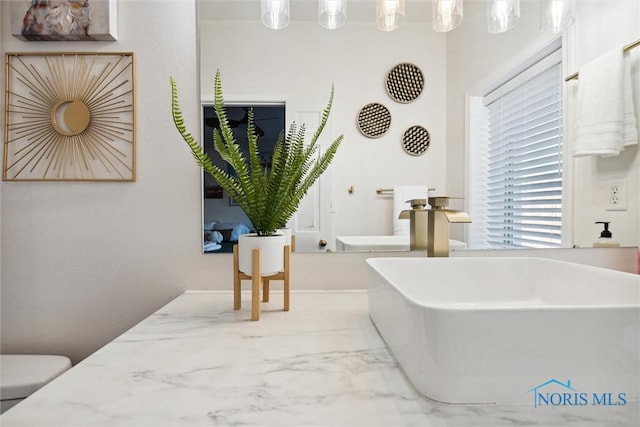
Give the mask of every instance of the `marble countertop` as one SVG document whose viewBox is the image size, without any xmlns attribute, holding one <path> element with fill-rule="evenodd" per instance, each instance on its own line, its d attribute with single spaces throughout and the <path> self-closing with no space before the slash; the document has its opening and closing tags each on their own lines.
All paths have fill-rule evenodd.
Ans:
<svg viewBox="0 0 640 427">
<path fill-rule="evenodd" d="M 231 292 L 189 292 L 185 293 L 0 417 L 1 426 L 201 426 L 217 425 L 416 426 L 639 426 L 640 422 L 638 401 L 622 407 L 557 407 L 535 408 L 531 405 L 467 406 L 438 404 L 419 396 L 404 376 L 368 317 L 366 291 L 292 292 L 290 312 L 282 312 L 282 294 L 272 290 L 271 303 L 263 303 L 260 322 L 251 322 L 249 293 L 243 293 L 243 309 L 234 312 Z"/>
</svg>

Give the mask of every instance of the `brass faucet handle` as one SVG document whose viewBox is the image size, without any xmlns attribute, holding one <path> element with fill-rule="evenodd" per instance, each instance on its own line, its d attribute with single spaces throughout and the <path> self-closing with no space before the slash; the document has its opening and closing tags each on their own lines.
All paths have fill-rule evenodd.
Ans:
<svg viewBox="0 0 640 427">
<path fill-rule="evenodd" d="M 429 197 L 428 200 L 429 204 L 432 208 L 433 209 L 441 209 L 446 207 L 449 205 L 449 201 L 450 197 L 444 196 L 438 196 L 434 197 Z"/>
<path fill-rule="evenodd" d="M 427 203 L 427 199 L 411 199 L 406 201 L 406 203 L 409 203 L 414 210 L 419 209 L 424 209 Z"/>
</svg>

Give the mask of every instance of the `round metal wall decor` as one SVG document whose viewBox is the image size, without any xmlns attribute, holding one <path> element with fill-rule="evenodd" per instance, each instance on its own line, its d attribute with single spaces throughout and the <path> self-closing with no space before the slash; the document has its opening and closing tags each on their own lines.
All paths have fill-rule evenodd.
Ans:
<svg viewBox="0 0 640 427">
<path fill-rule="evenodd" d="M 403 149 L 409 154 L 415 156 L 421 155 L 428 149 L 430 142 L 430 135 L 427 129 L 421 126 L 415 125 L 405 131 L 402 141 Z"/>
<path fill-rule="evenodd" d="M 387 75 L 385 84 L 387 92 L 391 98 L 400 103 L 409 103 L 415 100 L 421 93 L 424 87 L 424 77 L 421 71 L 416 65 L 409 63 L 400 63 L 391 69 Z"/>
<path fill-rule="evenodd" d="M 357 123 L 359 131 L 365 136 L 371 138 L 377 138 L 385 134 L 390 127 L 391 117 L 389 110 L 384 105 L 377 103 L 369 103 L 362 108 L 358 114 Z"/>
</svg>

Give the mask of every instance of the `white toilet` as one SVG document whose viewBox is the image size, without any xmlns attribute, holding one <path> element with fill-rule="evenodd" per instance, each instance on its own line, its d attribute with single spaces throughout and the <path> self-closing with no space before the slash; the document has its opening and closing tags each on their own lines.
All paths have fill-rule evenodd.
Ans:
<svg viewBox="0 0 640 427">
<path fill-rule="evenodd" d="M 71 367 L 71 361 L 66 356 L 46 355 L 8 355 L 2 354 L 0 357 L 0 394 L 1 404 L 0 413 L 4 412 L 18 403 L 66 371 Z"/>
</svg>

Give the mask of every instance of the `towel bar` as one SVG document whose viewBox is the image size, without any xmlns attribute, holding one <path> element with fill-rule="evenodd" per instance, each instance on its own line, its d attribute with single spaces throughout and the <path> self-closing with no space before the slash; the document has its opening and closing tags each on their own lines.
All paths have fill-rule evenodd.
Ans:
<svg viewBox="0 0 640 427">
<path fill-rule="evenodd" d="M 389 193 L 393 193 L 393 188 L 385 188 L 379 187 L 376 189 L 376 193 L 378 194 Z M 435 188 L 428 188 L 428 192 L 436 191 L 435 190 Z"/>
<path fill-rule="evenodd" d="M 623 47 L 623 52 L 627 52 L 632 49 L 636 47 L 640 46 L 640 39 L 639 39 Z M 574 73 L 565 78 L 565 82 L 567 82 L 574 79 L 578 79 L 579 75 L 579 71 Z"/>
</svg>

